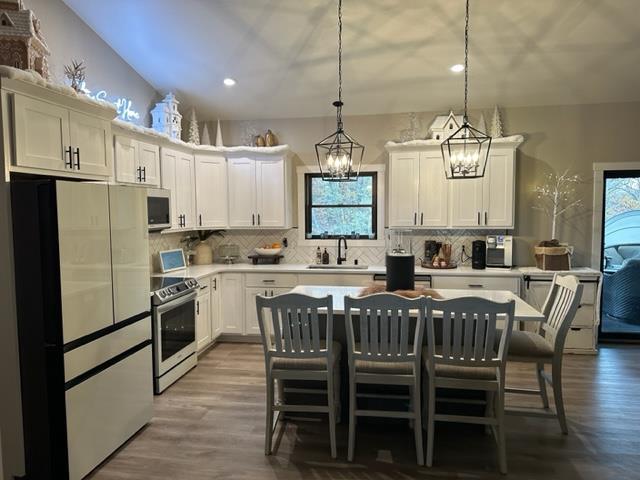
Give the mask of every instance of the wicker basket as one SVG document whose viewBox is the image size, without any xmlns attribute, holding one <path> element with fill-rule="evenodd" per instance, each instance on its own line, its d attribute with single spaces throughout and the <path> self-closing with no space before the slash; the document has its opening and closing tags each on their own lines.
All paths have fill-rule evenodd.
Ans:
<svg viewBox="0 0 640 480">
<path fill-rule="evenodd" d="M 535 246 L 534 249 L 537 267 L 542 270 L 558 271 L 571 270 L 571 247 L 566 246 L 548 247 Z"/>
</svg>

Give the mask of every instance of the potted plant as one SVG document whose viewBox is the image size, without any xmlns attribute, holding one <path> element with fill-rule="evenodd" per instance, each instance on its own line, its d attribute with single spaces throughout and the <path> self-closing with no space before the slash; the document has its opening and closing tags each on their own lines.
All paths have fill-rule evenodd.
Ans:
<svg viewBox="0 0 640 480">
<path fill-rule="evenodd" d="M 197 230 L 194 235 L 189 235 L 181 241 L 187 245 L 188 254 L 192 259 L 190 263 L 196 265 L 205 265 L 213 263 L 213 250 L 211 246 L 207 241 L 211 236 L 223 236 L 223 230 Z"/>
</svg>

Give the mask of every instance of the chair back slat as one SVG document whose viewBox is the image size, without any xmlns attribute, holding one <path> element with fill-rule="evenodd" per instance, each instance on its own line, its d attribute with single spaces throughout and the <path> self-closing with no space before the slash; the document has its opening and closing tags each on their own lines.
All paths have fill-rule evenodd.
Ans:
<svg viewBox="0 0 640 480">
<path fill-rule="evenodd" d="M 409 299 L 390 293 L 381 293 L 359 298 L 345 297 L 345 312 L 350 361 L 357 359 L 386 362 L 412 362 L 419 358 L 424 329 L 424 298 Z M 359 343 L 356 338 L 356 332 L 360 332 Z"/>
<path fill-rule="evenodd" d="M 555 352 L 560 352 L 563 350 L 566 337 L 582 298 L 583 286 L 575 276 L 571 275 L 563 276 L 556 274 L 553 281 L 543 308 L 543 312 L 545 320 L 541 327 L 541 333 L 549 344 L 553 347 Z"/>
<path fill-rule="evenodd" d="M 318 313 L 317 309 L 310 309 L 311 315 L 311 320 L 310 318 L 312 336 L 311 341 L 312 345 L 310 350 L 314 352 L 319 352 L 321 347 L 320 341 L 319 324 L 319 320 Z"/>
<path fill-rule="evenodd" d="M 289 293 L 272 297 L 256 296 L 256 303 L 257 312 L 263 345 L 266 357 L 327 357 L 331 356 L 333 333 L 333 300 L 331 296 L 321 298 Z M 326 323 L 324 333 L 321 328 L 320 309 L 326 316 Z"/>
<path fill-rule="evenodd" d="M 476 297 L 469 297 L 446 300 L 435 300 L 429 297 L 426 301 L 426 308 L 427 342 L 431 367 L 437 363 L 453 364 L 462 366 L 499 367 L 504 367 L 506 356 L 506 349 L 511 332 L 514 317 L 515 305 L 514 300 L 504 303 L 499 303 Z M 505 326 L 500 341 L 498 352 L 495 351 L 496 325 L 498 316 L 505 319 Z M 440 352 L 436 351 L 435 329 L 433 324 L 442 318 L 442 348 Z"/>
<path fill-rule="evenodd" d="M 409 332 L 410 324 L 409 311 L 406 309 L 402 309 L 401 322 L 400 340 L 399 347 L 399 355 L 403 357 L 409 355 Z"/>
</svg>

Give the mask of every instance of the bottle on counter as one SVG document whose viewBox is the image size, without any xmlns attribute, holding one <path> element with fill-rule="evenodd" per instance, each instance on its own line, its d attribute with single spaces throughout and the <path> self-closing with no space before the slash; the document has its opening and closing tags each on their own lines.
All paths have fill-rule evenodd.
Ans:
<svg viewBox="0 0 640 480">
<path fill-rule="evenodd" d="M 316 256 L 315 263 L 318 265 L 322 264 L 322 256 L 323 258 L 322 252 L 320 246 L 318 246 L 316 250 Z"/>
<path fill-rule="evenodd" d="M 326 248 L 325 248 L 323 253 L 322 256 L 322 264 L 328 265 L 330 262 L 329 254 Z"/>
</svg>

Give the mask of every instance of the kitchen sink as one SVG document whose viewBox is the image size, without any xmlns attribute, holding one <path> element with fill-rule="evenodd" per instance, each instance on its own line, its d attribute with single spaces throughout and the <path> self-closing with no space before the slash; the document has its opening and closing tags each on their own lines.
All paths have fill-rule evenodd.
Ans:
<svg viewBox="0 0 640 480">
<path fill-rule="evenodd" d="M 316 269 L 320 270 L 324 269 L 339 270 L 350 269 L 365 270 L 369 268 L 368 265 L 358 264 L 359 265 L 349 264 L 340 264 L 342 265 L 334 264 L 311 264 L 306 267 L 312 269 Z"/>
</svg>

